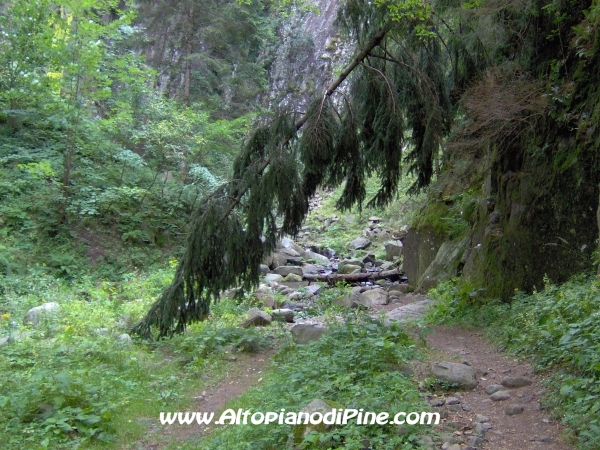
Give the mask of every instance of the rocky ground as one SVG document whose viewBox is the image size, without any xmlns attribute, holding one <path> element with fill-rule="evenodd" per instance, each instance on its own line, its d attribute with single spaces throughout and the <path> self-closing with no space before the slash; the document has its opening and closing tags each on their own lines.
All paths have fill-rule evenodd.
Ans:
<svg viewBox="0 0 600 450">
<path fill-rule="evenodd" d="M 437 429 L 439 438 L 422 437 L 423 443 L 431 449 L 458 450 L 464 449 L 503 450 L 564 450 L 572 448 L 561 440 L 562 427 L 550 418 L 539 403 L 544 391 L 543 377 L 534 374 L 531 365 L 507 356 L 491 346 L 482 336 L 481 330 L 466 330 L 450 327 L 433 327 L 425 338 L 426 361 L 415 361 L 408 370 L 426 392 L 431 392 L 428 398 L 433 409 L 440 412 L 442 422 Z M 327 288 L 326 284 L 307 280 L 312 275 L 332 276 L 337 273 L 344 275 L 394 273 L 391 277 L 355 282 L 349 294 L 332 300 L 339 307 L 367 309 L 373 317 L 378 316 L 390 321 L 413 322 L 423 317 L 430 303 L 427 296 L 411 293 L 401 270 L 402 234 L 392 236 L 380 227 L 378 218 L 372 216 L 369 226 L 378 228 L 383 240 L 378 240 L 376 236 L 360 237 L 348 242 L 348 255 L 344 258 L 327 249 L 313 245 L 305 247 L 290 239 L 282 239 L 278 249 L 264 262 L 264 282 L 254 293 L 260 305 L 249 310 L 247 319 L 240 326 L 267 326 L 276 319 L 287 322 L 295 342 L 302 345 L 328 332 L 324 318 L 305 314 Z M 242 357 L 236 363 L 237 369 L 209 394 L 199 394 L 198 409 L 218 412 L 223 410 L 226 403 L 252 385 L 260 381 L 260 374 L 267 364 L 269 353 Z M 176 439 L 190 439 L 185 432 L 172 427 L 163 431 Z M 380 260 L 374 256 L 384 250 L 386 259 Z M 397 433 L 407 432 L 406 427 L 398 426 Z M 158 443 L 143 448 L 161 448 Z M 195 431 L 201 435 L 207 430 Z"/>
</svg>

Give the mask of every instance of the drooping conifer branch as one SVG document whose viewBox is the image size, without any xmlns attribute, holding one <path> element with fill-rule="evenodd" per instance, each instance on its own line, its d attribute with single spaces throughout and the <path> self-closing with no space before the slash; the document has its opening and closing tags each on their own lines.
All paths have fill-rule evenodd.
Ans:
<svg viewBox="0 0 600 450">
<path fill-rule="evenodd" d="M 139 323 L 135 325 L 133 331 L 147 338 L 152 338 L 152 328 L 157 326 L 159 336 L 168 336 L 184 330 L 187 324 L 207 318 L 211 301 L 216 301 L 221 291 L 237 285 L 247 290 L 259 283 L 259 262 L 274 249 L 279 234 L 296 234 L 308 212 L 308 201 L 330 173 L 329 181 L 347 176 L 350 186 L 361 182 L 360 165 L 341 170 L 335 156 L 341 154 L 349 143 L 353 148 L 350 154 L 358 152 L 356 121 L 341 120 L 348 126 L 355 142 L 351 143 L 336 131 L 341 128 L 330 97 L 339 86 L 384 38 L 390 27 L 385 27 L 378 31 L 326 90 L 321 98 L 316 98 L 302 117 L 296 120 L 289 114 L 281 114 L 271 125 L 257 128 L 234 164 L 232 180 L 204 199 L 193 215 L 191 228 L 183 255 L 180 260 L 173 280 Z M 357 196 L 353 196 L 344 203 L 349 205 L 364 196 L 364 182 Z M 283 226 L 277 229 L 276 216 L 283 217 Z M 309 126 L 298 140 L 297 133 L 305 124 Z"/>
</svg>

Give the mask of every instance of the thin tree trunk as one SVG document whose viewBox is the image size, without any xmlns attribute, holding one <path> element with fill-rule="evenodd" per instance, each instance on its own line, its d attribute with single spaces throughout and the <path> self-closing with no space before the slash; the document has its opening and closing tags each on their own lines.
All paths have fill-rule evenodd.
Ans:
<svg viewBox="0 0 600 450">
<path fill-rule="evenodd" d="M 194 10 L 192 5 L 189 10 L 188 18 L 188 22 L 187 24 L 188 28 L 186 38 L 186 60 L 185 64 L 184 87 L 184 101 L 187 106 L 190 106 L 190 97 L 191 75 L 191 60 L 192 50 L 193 28 L 193 18 Z"/>
</svg>

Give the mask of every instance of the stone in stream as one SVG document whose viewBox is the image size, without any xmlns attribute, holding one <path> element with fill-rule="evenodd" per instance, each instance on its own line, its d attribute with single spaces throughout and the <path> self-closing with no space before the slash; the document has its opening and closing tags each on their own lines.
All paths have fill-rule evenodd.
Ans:
<svg viewBox="0 0 600 450">
<path fill-rule="evenodd" d="M 361 273 L 360 272 L 362 268 L 360 266 L 349 264 L 345 264 L 339 269 L 338 273 L 343 274 Z"/>
<path fill-rule="evenodd" d="M 497 385 L 493 384 L 495 385 L 490 385 L 485 388 L 485 393 L 489 395 L 491 395 L 499 391 L 504 390 L 504 386 L 500 385 Z"/>
<path fill-rule="evenodd" d="M 361 299 L 358 302 L 364 306 L 369 307 L 373 305 L 386 305 L 389 303 L 388 296 L 386 291 L 380 288 L 369 290 L 360 294 Z"/>
<path fill-rule="evenodd" d="M 266 283 L 271 283 L 276 282 L 274 283 L 282 282 L 284 279 L 284 277 L 278 274 L 272 273 L 265 275 L 264 279 Z"/>
<path fill-rule="evenodd" d="M 523 414 L 524 410 L 523 406 L 516 404 L 512 404 L 507 407 L 505 411 L 507 416 L 508 414 L 509 416 Z"/>
<path fill-rule="evenodd" d="M 403 243 L 399 240 L 391 240 L 386 242 L 384 246 L 386 253 L 386 261 L 393 261 L 398 258 L 402 255 L 403 247 Z"/>
<path fill-rule="evenodd" d="M 284 281 L 287 282 L 301 282 L 302 280 L 302 276 L 294 273 L 289 273 L 289 274 L 285 276 Z"/>
<path fill-rule="evenodd" d="M 532 384 L 532 381 L 526 378 L 522 377 L 510 377 L 503 379 L 501 382 L 502 386 L 509 388 L 518 388 L 528 386 Z"/>
<path fill-rule="evenodd" d="M 364 262 L 358 259 L 345 259 L 341 261 L 340 264 L 347 265 L 347 264 L 357 266 L 361 266 L 359 267 L 364 268 L 365 265 Z"/>
<path fill-rule="evenodd" d="M 326 266 L 330 265 L 330 259 L 325 256 L 315 252 L 308 250 L 302 254 L 302 255 L 305 260 L 313 260 L 317 262 L 319 264 Z"/>
<path fill-rule="evenodd" d="M 463 364 L 448 362 L 442 362 L 433 364 L 431 371 L 434 377 L 441 381 L 442 381 L 457 385 L 463 388 L 469 389 L 473 389 L 477 386 L 477 382 L 475 379 L 475 370 L 471 367 Z"/>
<path fill-rule="evenodd" d="M 366 249 L 367 248 L 371 245 L 371 241 L 368 239 L 359 237 L 350 242 L 349 247 L 350 247 L 356 250 Z"/>
<path fill-rule="evenodd" d="M 285 277 L 290 274 L 294 274 L 300 276 L 298 277 L 302 277 L 303 273 L 301 268 L 292 266 L 282 266 L 277 268 L 273 271 L 273 272 L 284 277 Z"/>
<path fill-rule="evenodd" d="M 491 400 L 496 401 L 502 401 L 507 400 L 511 398 L 511 394 L 507 391 L 498 391 L 496 392 L 490 396 Z"/>
</svg>

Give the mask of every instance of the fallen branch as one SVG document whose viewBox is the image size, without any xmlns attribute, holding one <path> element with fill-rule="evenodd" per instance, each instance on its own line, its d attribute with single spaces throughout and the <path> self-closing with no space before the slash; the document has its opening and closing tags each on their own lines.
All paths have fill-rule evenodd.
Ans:
<svg viewBox="0 0 600 450">
<path fill-rule="evenodd" d="M 393 281 L 400 278 L 402 274 L 396 269 L 386 271 L 365 273 L 345 274 L 330 274 L 326 275 L 320 274 L 308 274 L 303 276 L 303 280 L 310 281 L 323 281 L 332 285 L 340 281 L 353 282 L 370 281 L 374 281 L 388 278 Z"/>
</svg>

